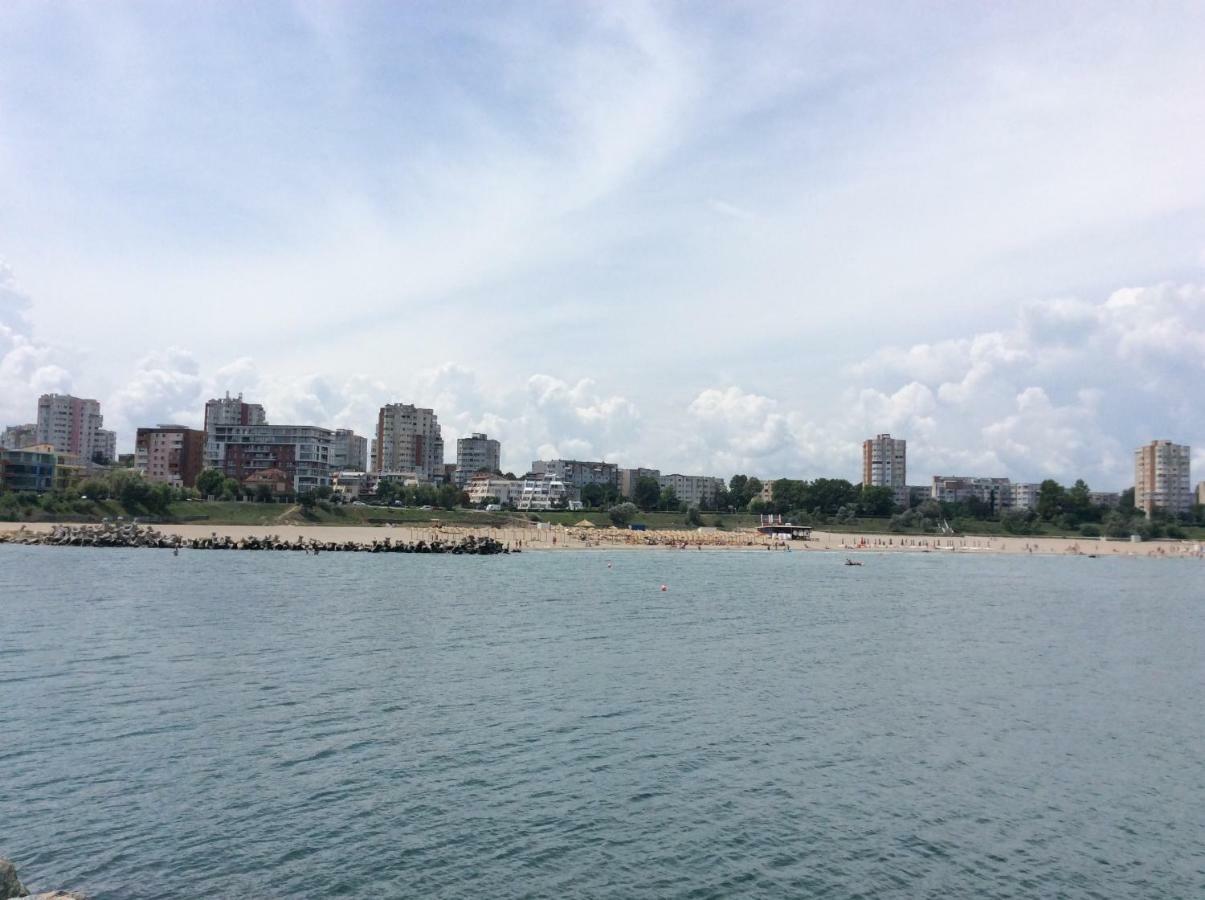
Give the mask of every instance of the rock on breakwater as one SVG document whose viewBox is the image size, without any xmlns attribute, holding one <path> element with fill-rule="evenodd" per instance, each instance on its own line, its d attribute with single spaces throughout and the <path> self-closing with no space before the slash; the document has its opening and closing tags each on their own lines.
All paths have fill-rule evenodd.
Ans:
<svg viewBox="0 0 1205 900">
<path fill-rule="evenodd" d="M 164 533 L 153 528 L 118 521 L 94 525 L 59 525 L 48 531 L 30 531 L 0 532 L 0 542 L 28 545 L 127 548 L 211 550 L 299 551 L 309 554 L 323 552 L 412 553 L 468 555 L 492 555 L 519 552 L 491 537 L 471 535 L 448 541 L 440 540 L 394 541 L 390 538 L 368 541 L 324 541 L 314 538 L 297 538 L 290 540 L 273 535 L 237 538 L 213 533 L 207 537 L 188 538 Z"/>
<path fill-rule="evenodd" d="M 28 900 L 86 900 L 85 895 L 76 892 L 56 891 L 44 892 L 31 895 L 17 876 L 15 865 L 8 859 L 0 858 L 0 900 L 12 900 L 12 898 L 28 898 Z"/>
</svg>

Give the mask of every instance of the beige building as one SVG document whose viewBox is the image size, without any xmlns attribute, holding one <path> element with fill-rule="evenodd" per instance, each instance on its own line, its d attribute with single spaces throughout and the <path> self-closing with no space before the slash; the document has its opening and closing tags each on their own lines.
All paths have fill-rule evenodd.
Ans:
<svg viewBox="0 0 1205 900">
<path fill-rule="evenodd" d="M 1191 511 L 1192 495 L 1190 489 L 1190 448 L 1186 445 L 1179 445 L 1167 440 L 1155 440 L 1135 451 L 1135 508 L 1150 516 L 1153 510 L 1159 509 L 1172 514 Z"/>
<path fill-rule="evenodd" d="M 906 484 L 906 441 L 902 439 L 894 439 L 888 434 L 880 434 L 863 442 L 862 485 L 888 487 L 892 489 L 894 501 L 898 507 L 905 509 L 909 506 L 909 491 Z"/>
<path fill-rule="evenodd" d="M 658 469 L 639 468 L 622 468 L 618 470 L 618 490 L 621 496 L 631 499 L 634 495 L 637 484 L 641 478 L 649 477 L 655 479 L 660 484 L 661 473 Z"/>
<path fill-rule="evenodd" d="M 379 412 L 374 455 L 374 469 L 377 473 L 412 472 L 422 482 L 431 483 L 442 481 L 444 473 L 444 446 L 438 419 L 432 409 L 399 403 L 383 406 Z"/>
<path fill-rule="evenodd" d="M 1040 493 L 1040 483 L 1014 483 L 1010 485 L 1011 497 L 1010 505 L 1015 509 L 1028 510 L 1036 510 Z"/>
<path fill-rule="evenodd" d="M 722 478 L 709 476 L 670 474 L 660 476 L 659 483 L 662 489 L 672 488 L 678 500 L 689 506 L 709 508 L 714 506 L 717 494 L 725 489 L 726 485 Z"/>
<path fill-rule="evenodd" d="M 1007 478 L 978 477 L 966 476 L 933 476 L 931 491 L 932 500 L 949 503 L 960 503 L 974 499 L 986 504 L 996 513 L 1004 509 L 1011 508 L 1014 496 L 1011 481 Z"/>
<path fill-rule="evenodd" d="M 503 504 L 513 502 L 517 503 L 522 492 L 522 482 L 489 473 L 479 473 L 470 478 L 465 489 L 471 503 L 480 504 L 490 497 L 496 498 L 496 503 Z"/>
</svg>

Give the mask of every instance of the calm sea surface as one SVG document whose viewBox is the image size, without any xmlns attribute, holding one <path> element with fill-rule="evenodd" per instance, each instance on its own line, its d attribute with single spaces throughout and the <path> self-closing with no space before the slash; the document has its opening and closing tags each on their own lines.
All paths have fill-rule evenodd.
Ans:
<svg viewBox="0 0 1205 900">
<path fill-rule="evenodd" d="M 1205 566 L 1198 561 L 879 555 L 854 569 L 823 553 L 559 552 L 495 558 L 140 551 L 0 547 L 0 854 L 14 858 L 32 887 L 79 887 L 97 898 L 238 897 L 708 898 L 713 897 L 1205 897 Z"/>
</svg>

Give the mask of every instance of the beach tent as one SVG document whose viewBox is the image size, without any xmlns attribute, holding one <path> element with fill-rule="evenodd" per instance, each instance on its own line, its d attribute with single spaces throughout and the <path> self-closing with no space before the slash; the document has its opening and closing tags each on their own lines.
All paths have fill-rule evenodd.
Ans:
<svg viewBox="0 0 1205 900">
<path fill-rule="evenodd" d="M 584 527 L 591 528 L 595 527 L 594 523 L 587 519 L 583 519 L 583 520 L 577 523 L 576 527 Z"/>
</svg>

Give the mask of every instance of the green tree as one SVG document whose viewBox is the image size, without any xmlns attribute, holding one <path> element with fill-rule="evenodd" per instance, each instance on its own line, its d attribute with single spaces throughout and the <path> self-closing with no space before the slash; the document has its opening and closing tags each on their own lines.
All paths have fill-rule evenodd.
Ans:
<svg viewBox="0 0 1205 900">
<path fill-rule="evenodd" d="M 225 477 L 221 472 L 215 469 L 210 468 L 202 471 L 196 480 L 196 486 L 202 497 L 218 496 L 223 492 Z"/>
<path fill-rule="evenodd" d="M 883 517 L 891 515 L 895 508 L 894 492 L 891 487 L 884 486 L 862 485 L 858 505 L 859 513 L 864 516 Z"/>
<path fill-rule="evenodd" d="M 272 489 L 266 484 L 260 484 L 256 486 L 255 493 L 255 499 L 259 502 L 268 502 L 272 500 L 273 496 Z"/>
<path fill-rule="evenodd" d="M 831 479 L 819 478 L 810 483 L 808 490 L 808 503 L 810 508 L 819 510 L 827 515 L 834 515 L 841 506 L 856 504 L 858 492 L 848 480 L 842 479 Z"/>
<path fill-rule="evenodd" d="M 702 525 L 703 522 L 699 507 L 696 505 L 692 505 L 687 509 L 686 520 L 687 524 L 698 527 Z"/>
<path fill-rule="evenodd" d="M 672 486 L 667 486 L 663 489 L 661 489 L 659 497 L 659 508 L 666 511 L 676 511 L 680 510 L 680 503 L 677 497 L 676 492 Z"/>
<path fill-rule="evenodd" d="M 638 479 L 633 491 L 632 501 L 641 510 L 652 510 L 657 508 L 661 498 L 661 490 L 658 480 L 650 476 L 643 476 Z"/>
<path fill-rule="evenodd" d="M 1043 520 L 1050 521 L 1063 512 L 1066 504 L 1066 491 L 1060 484 L 1052 479 L 1046 479 L 1040 485 L 1036 511 Z"/>
</svg>

